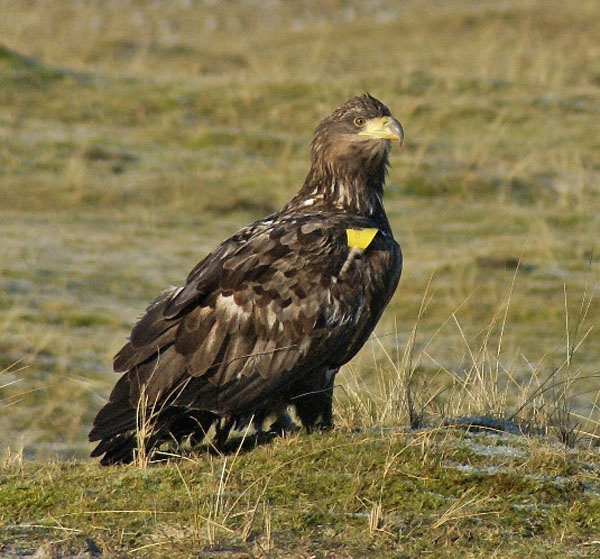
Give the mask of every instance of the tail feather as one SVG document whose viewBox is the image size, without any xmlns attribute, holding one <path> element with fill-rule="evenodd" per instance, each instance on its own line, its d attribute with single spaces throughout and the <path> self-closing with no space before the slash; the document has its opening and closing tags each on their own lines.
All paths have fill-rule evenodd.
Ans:
<svg viewBox="0 0 600 559">
<path fill-rule="evenodd" d="M 90 441 L 94 441 L 112 438 L 135 429 L 137 425 L 137 415 L 136 410 L 131 407 L 128 402 L 119 401 L 114 403 L 108 403 L 98 413 L 94 421 L 93 427 L 88 436 Z"/>
<path fill-rule="evenodd" d="M 92 458 L 102 456 L 101 465 L 107 465 L 132 462 L 140 441 L 138 430 L 138 417 L 137 410 L 132 407 L 127 400 L 115 402 L 110 402 L 101 409 L 96 418 L 92 429 L 89 434 L 89 441 L 100 441 L 91 453 Z M 198 444 L 204 438 L 217 416 L 211 412 L 186 408 L 179 406 L 170 406 L 166 412 L 158 412 L 156 416 L 147 419 L 148 424 L 146 431 L 145 450 L 149 453 L 164 443 L 170 443 L 181 444 L 188 436 L 193 444 Z"/>
</svg>

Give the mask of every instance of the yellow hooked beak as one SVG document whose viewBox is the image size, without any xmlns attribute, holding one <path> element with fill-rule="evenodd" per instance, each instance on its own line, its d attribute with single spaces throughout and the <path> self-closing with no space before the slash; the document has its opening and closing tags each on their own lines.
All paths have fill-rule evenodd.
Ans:
<svg viewBox="0 0 600 559">
<path fill-rule="evenodd" d="M 379 139 L 398 140 L 401 145 L 404 138 L 404 131 L 399 121 L 389 115 L 384 117 L 371 119 L 367 121 L 365 125 L 358 133 L 358 135 L 365 136 L 375 139 Z"/>
</svg>

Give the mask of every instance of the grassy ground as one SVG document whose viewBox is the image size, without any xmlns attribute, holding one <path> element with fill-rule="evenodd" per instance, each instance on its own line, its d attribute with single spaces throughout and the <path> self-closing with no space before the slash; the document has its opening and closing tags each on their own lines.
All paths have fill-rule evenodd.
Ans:
<svg viewBox="0 0 600 559">
<path fill-rule="evenodd" d="M 4 521 L 5 554 L 12 558 L 16 547 L 23 554 L 37 549 L 45 557 L 64 557 L 78 551 L 80 557 L 95 557 L 101 549 L 106 556 L 263 558 L 348 557 L 468 557 L 539 558 L 596 557 L 600 549 L 600 483 L 597 454 L 568 452 L 538 440 L 505 435 L 463 434 L 445 430 L 425 430 L 410 433 L 390 429 L 359 434 L 344 432 L 321 436 L 299 436 L 277 441 L 249 452 L 222 457 L 205 455 L 144 470 L 113 468 L 107 471 L 88 463 L 5 464 L 0 477 L 0 521 Z"/>
<path fill-rule="evenodd" d="M 598 283 L 600 172 L 597 118 L 600 111 L 599 10 L 596 1 L 457 2 L 305 2 L 261 4 L 254 2 L 71 2 L 17 3 L 0 0 L 0 251 L 0 439 L 6 453 L 39 461 L 24 468 L 22 505 L 9 504 L 3 523 L 48 523 L 64 505 L 45 493 L 50 479 L 57 479 L 57 496 L 72 480 L 101 493 L 104 473 L 87 464 L 46 464 L 50 457 L 85 459 L 89 424 L 114 382 L 109 362 L 145 305 L 166 285 L 180 283 L 192 266 L 217 242 L 246 223 L 280 207 L 301 184 L 308 166 L 308 144 L 316 122 L 349 96 L 367 90 L 384 101 L 404 125 L 408 141 L 393 155 L 385 206 L 406 258 L 402 282 L 373 339 L 339 378 L 337 424 L 364 434 L 282 441 L 239 458 L 234 472 L 246 461 L 252 464 L 248 480 L 260 479 L 260 468 L 284 464 L 287 456 L 302 457 L 299 473 L 311 468 L 310 447 L 328 456 L 326 479 L 348 479 L 342 493 L 332 492 L 340 511 L 367 514 L 384 482 L 367 462 L 348 463 L 339 448 L 365 448 L 380 463 L 421 436 L 378 436 L 368 443 L 365 433 L 375 425 L 437 424 L 445 417 L 491 414 L 525 422 L 539 432 L 582 448 L 598 440 L 600 363 Z M 324 548 L 324 540 L 343 554 L 364 554 L 371 544 L 381 554 L 435 552 L 437 541 L 462 541 L 457 549 L 503 550 L 499 557 L 527 548 L 529 541 L 585 555 L 592 548 L 572 535 L 597 521 L 597 502 L 589 506 L 591 521 L 577 517 L 580 504 L 594 498 L 569 492 L 558 508 L 532 497 L 539 529 L 510 531 L 507 496 L 492 498 L 496 476 L 479 478 L 428 465 L 402 454 L 393 464 L 412 475 L 406 494 L 420 493 L 419 478 L 430 478 L 441 499 L 420 507 L 397 492 L 381 510 L 409 526 L 370 530 L 364 517 L 297 520 L 322 496 L 322 486 L 295 477 L 289 495 L 251 492 L 263 539 L 269 517 L 276 553 Z M 163 478 L 175 480 L 179 502 L 196 503 L 217 481 L 224 462 L 206 459 L 179 475 L 175 465 L 138 472 L 121 469 L 114 479 L 130 492 L 141 483 L 136 502 L 170 496 L 142 495 L 146 475 L 151 489 Z M 160 501 L 148 529 L 143 514 L 94 516 L 87 525 L 106 531 L 126 517 L 133 547 L 149 544 L 162 512 L 175 510 Z M 493 514 L 438 527 L 426 538 L 460 486 L 474 505 L 482 498 Z M 79 510 L 135 508 L 126 503 L 83 494 Z M 465 524 L 485 527 L 492 517 L 499 529 L 486 545 Z M 361 507 L 350 497 L 354 477 L 367 479 Z M 196 506 L 186 506 L 173 526 L 181 525 Z M 240 489 L 245 483 L 242 468 L 230 481 Z M 237 517 L 229 526 L 241 542 Z M 319 532 L 324 522 L 337 533 Z M 553 465 L 539 475 L 556 476 Z M 194 487 L 190 498 L 183 480 Z"/>
</svg>

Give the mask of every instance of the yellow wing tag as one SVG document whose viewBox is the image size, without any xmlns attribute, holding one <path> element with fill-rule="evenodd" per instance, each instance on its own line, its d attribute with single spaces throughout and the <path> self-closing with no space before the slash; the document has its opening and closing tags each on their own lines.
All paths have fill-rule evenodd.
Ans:
<svg viewBox="0 0 600 559">
<path fill-rule="evenodd" d="M 352 229 L 346 229 L 347 237 L 347 243 L 349 247 L 354 248 L 366 249 L 370 244 L 376 235 L 379 230 L 376 228 Z"/>
</svg>

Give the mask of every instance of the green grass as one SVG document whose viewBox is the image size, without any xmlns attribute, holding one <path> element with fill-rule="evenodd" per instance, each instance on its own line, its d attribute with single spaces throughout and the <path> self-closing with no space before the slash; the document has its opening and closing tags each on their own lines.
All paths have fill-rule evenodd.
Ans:
<svg viewBox="0 0 600 559">
<path fill-rule="evenodd" d="M 492 485 L 508 486 L 438 465 L 421 476 L 423 465 L 407 457 L 405 472 L 431 479 L 430 483 L 411 478 L 390 493 L 377 468 L 335 449 L 369 447 L 373 460 L 386 460 L 388 443 L 395 445 L 392 454 L 420 435 L 375 436 L 365 443 L 366 431 L 383 426 L 436 425 L 446 417 L 491 414 L 525 423 L 550 442 L 564 441 L 587 453 L 599 439 L 600 66 L 594 46 L 600 36 L 600 12 L 596 1 L 282 3 L 258 8 L 252 0 L 236 3 L 0 2 L 0 433 L 3 450 L 24 457 L 26 464 L 5 490 L 12 492 L 17 479 L 23 485 L 22 509 L 20 493 L 8 495 L 3 528 L 29 521 L 46 525 L 63 512 L 133 509 L 131 503 L 156 498 L 153 514 L 98 514 L 77 528 L 84 532 L 30 529 L 19 543 L 90 537 L 111 549 L 129 549 L 161 541 L 162 512 L 174 513 L 168 493 L 145 491 L 141 479 L 177 479 L 181 515 L 166 527 L 168 543 L 147 549 L 170 554 L 190 529 L 203 547 L 208 524 L 198 517 L 185 529 L 203 495 L 219 484 L 220 458 L 180 463 L 192 500 L 174 465 L 107 475 L 86 461 L 90 421 L 106 398 L 116 377 L 109 371 L 112 355 L 119 349 L 135 319 L 164 286 L 181 283 L 192 266 L 218 242 L 241 226 L 280 207 L 299 189 L 308 167 L 308 145 L 316 123 L 349 96 L 368 90 L 391 107 L 406 129 L 406 145 L 393 153 L 385 204 L 406 259 L 401 285 L 377 329 L 377 337 L 342 371 L 336 391 L 337 425 L 364 434 L 351 436 L 347 432 L 321 438 L 292 438 L 239 457 L 231 482 L 239 489 L 260 478 L 261 467 L 281 477 L 287 455 L 304 456 L 286 495 L 285 482 L 270 483 L 259 500 L 260 482 L 236 511 L 253 509 L 262 546 L 270 521 L 275 555 L 327 549 L 360 557 L 443 552 L 490 557 L 528 552 L 559 557 L 598 553 L 586 535 L 598 524 L 592 496 L 571 489 L 549 508 L 525 478 L 519 507 L 507 513 L 508 487 L 495 501 Z M 382 486 L 391 498 L 380 505 L 392 528 L 370 531 L 366 517 L 331 516 L 316 509 L 329 484 L 334 511 L 370 514 Z M 433 527 L 452 503 L 459 486 L 475 487 L 467 496 L 468 509 L 487 514 Z M 220 534 L 240 552 L 261 555 L 242 541 L 239 516 Z M 310 446 L 333 458 L 324 467 L 320 486 L 312 477 Z M 74 481 L 111 496 L 105 507 L 98 496 L 71 496 L 69 485 Z M 126 478 L 139 492 L 104 490 L 102 484 Z M 107 533 L 122 522 L 127 535 L 120 543 Z M 444 463 L 439 446 L 432 446 L 428 461 Z M 555 476 L 557 466 L 539 463 L 540 474 Z M 597 476 L 597 453 L 587 458 Z M 239 465 L 248 463 L 246 482 Z"/>
<path fill-rule="evenodd" d="M 414 557 L 422 554 L 438 557 L 554 557 L 593 557 L 598 551 L 597 533 L 600 528 L 600 485 L 595 454 L 566 452 L 535 439 L 434 430 L 407 433 L 399 429 L 357 434 L 343 432 L 320 436 L 298 436 L 273 442 L 250 452 L 222 457 L 207 454 L 142 470 L 121 467 L 102 470 L 91 464 L 55 462 L 42 465 L 6 463 L 0 474 L 0 517 L 11 548 L 34 549 L 44 540 L 65 553 L 85 549 L 89 539 L 110 557 L 126 551 L 138 557 L 164 557 L 213 551 L 216 557 L 239 553 L 236 557 L 305 557 L 306 553 L 332 557 Z"/>
</svg>

